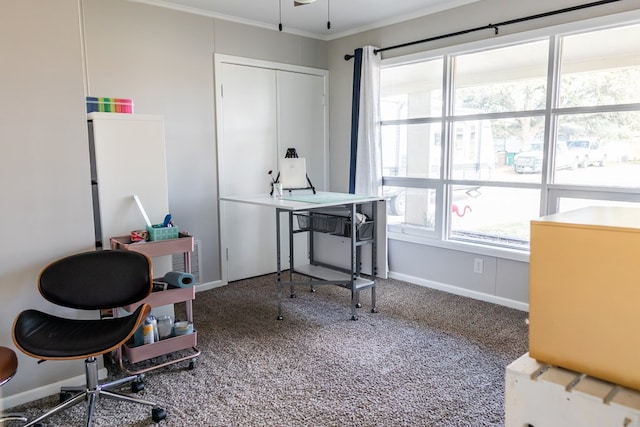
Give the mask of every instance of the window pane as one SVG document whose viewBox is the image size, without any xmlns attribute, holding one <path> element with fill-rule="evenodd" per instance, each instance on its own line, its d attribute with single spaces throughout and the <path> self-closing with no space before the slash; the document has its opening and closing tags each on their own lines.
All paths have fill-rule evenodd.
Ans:
<svg viewBox="0 0 640 427">
<path fill-rule="evenodd" d="M 382 146 L 383 176 L 389 176 L 429 178 L 439 178 L 441 159 L 441 124 L 382 125 Z"/>
<path fill-rule="evenodd" d="M 452 179 L 528 182 L 541 182 L 542 156 L 542 143 L 544 131 L 544 116 L 530 116 L 509 119 L 475 120 L 454 122 L 452 138 Z M 540 147 L 540 151 L 535 150 Z"/>
<path fill-rule="evenodd" d="M 560 107 L 592 106 L 633 103 L 640 102 L 640 25 L 630 26 L 562 37 L 562 44 L 560 98 Z"/>
<path fill-rule="evenodd" d="M 558 139 L 566 142 L 571 156 L 577 162 L 578 168 L 574 170 L 568 170 L 556 171 L 555 183 L 597 186 L 639 187 L 640 183 L 640 163 L 635 161 L 640 158 L 640 112 L 635 112 L 624 112 L 589 114 L 580 114 L 560 116 L 558 120 Z"/>
<path fill-rule="evenodd" d="M 532 219 L 539 217 L 540 195 L 540 190 L 497 187 L 487 187 L 471 188 L 463 186 L 453 186 L 452 191 L 450 239 L 463 240 L 494 245 L 527 249 L 529 244 L 530 234 L 529 226 Z"/>
<path fill-rule="evenodd" d="M 393 120 L 413 118 L 436 117 L 442 116 L 442 87 L 443 65 L 442 59 L 385 68 L 381 69 L 381 81 L 380 104 L 382 120 Z"/>
<path fill-rule="evenodd" d="M 544 109 L 546 97 L 548 43 L 547 40 L 463 55 L 455 57 L 454 88 L 454 114 L 459 115 L 482 113 L 525 111 Z"/>
<path fill-rule="evenodd" d="M 434 189 L 420 188 L 410 188 L 390 186 L 384 186 L 384 196 L 388 198 L 387 204 L 388 224 L 398 224 L 415 226 L 430 231 L 435 231 L 436 199 L 436 193 Z"/>
</svg>

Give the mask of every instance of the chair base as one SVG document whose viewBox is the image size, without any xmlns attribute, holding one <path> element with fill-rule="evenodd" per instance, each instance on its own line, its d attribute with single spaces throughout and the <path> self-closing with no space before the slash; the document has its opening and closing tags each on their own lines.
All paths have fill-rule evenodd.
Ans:
<svg viewBox="0 0 640 427">
<path fill-rule="evenodd" d="M 12 421 L 27 422 L 28 418 L 21 414 L 17 413 L 0 413 L 0 425 L 3 425 L 8 422 Z"/>
<path fill-rule="evenodd" d="M 86 427 L 92 426 L 94 413 L 98 398 L 102 397 L 112 399 L 145 405 L 152 407 L 152 420 L 157 423 L 166 418 L 166 411 L 155 403 L 150 401 L 130 396 L 110 389 L 129 382 L 138 381 L 139 377 L 135 375 L 102 384 L 98 384 L 98 372 L 97 361 L 94 356 L 85 360 L 86 385 L 77 387 L 63 387 L 60 395 L 77 393 L 76 395 L 64 400 L 60 404 L 21 427 L 29 427 L 38 425 L 47 418 L 59 412 L 78 404 L 83 401 L 87 400 L 87 408 Z"/>
</svg>

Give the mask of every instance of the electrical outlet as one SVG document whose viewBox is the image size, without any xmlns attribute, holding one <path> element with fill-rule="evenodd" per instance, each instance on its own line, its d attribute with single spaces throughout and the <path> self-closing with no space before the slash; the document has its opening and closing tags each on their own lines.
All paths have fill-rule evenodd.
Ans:
<svg viewBox="0 0 640 427">
<path fill-rule="evenodd" d="M 474 260 L 473 269 L 474 273 L 481 274 L 483 273 L 483 259 L 479 258 L 474 258 Z"/>
</svg>

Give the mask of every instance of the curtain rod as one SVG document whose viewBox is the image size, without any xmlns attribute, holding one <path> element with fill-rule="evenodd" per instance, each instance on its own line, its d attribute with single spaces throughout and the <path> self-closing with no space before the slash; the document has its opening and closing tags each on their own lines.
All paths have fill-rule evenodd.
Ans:
<svg viewBox="0 0 640 427">
<path fill-rule="evenodd" d="M 505 21 L 494 24 L 488 24 L 484 26 L 477 27 L 450 33 L 432 37 L 420 40 L 377 49 L 373 50 L 375 54 L 385 51 L 394 49 L 401 48 L 433 41 L 488 29 L 493 29 L 496 35 L 498 34 L 498 29 L 499 27 L 513 24 L 532 20 L 555 15 L 612 3 L 621 1 L 623 0 L 600 0 L 594 2 L 542 13 Z M 355 56 L 347 54 L 343 58 L 348 61 Z"/>
</svg>

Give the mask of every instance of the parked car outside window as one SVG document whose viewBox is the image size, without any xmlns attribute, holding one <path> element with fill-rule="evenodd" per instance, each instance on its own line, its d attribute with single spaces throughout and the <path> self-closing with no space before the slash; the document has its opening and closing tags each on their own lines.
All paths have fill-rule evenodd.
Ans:
<svg viewBox="0 0 640 427">
<path fill-rule="evenodd" d="M 567 141 L 567 147 L 579 157 L 578 167 L 586 167 L 594 165 L 604 166 L 607 158 L 606 152 L 598 142 L 585 140 L 574 140 L 570 141 Z"/>
<path fill-rule="evenodd" d="M 389 187 L 383 186 L 383 193 L 384 197 L 388 198 L 387 205 L 387 213 L 390 215 L 394 215 L 396 216 L 405 214 L 406 198 L 406 194 L 405 189 L 396 187 Z"/>
<path fill-rule="evenodd" d="M 537 173 L 542 171 L 542 166 L 544 155 L 542 141 L 531 144 L 529 150 L 516 154 L 514 158 L 514 169 L 516 173 Z M 578 167 L 580 158 L 569 150 L 565 142 L 560 141 L 556 143 L 555 164 L 555 169 L 574 169 Z"/>
</svg>

